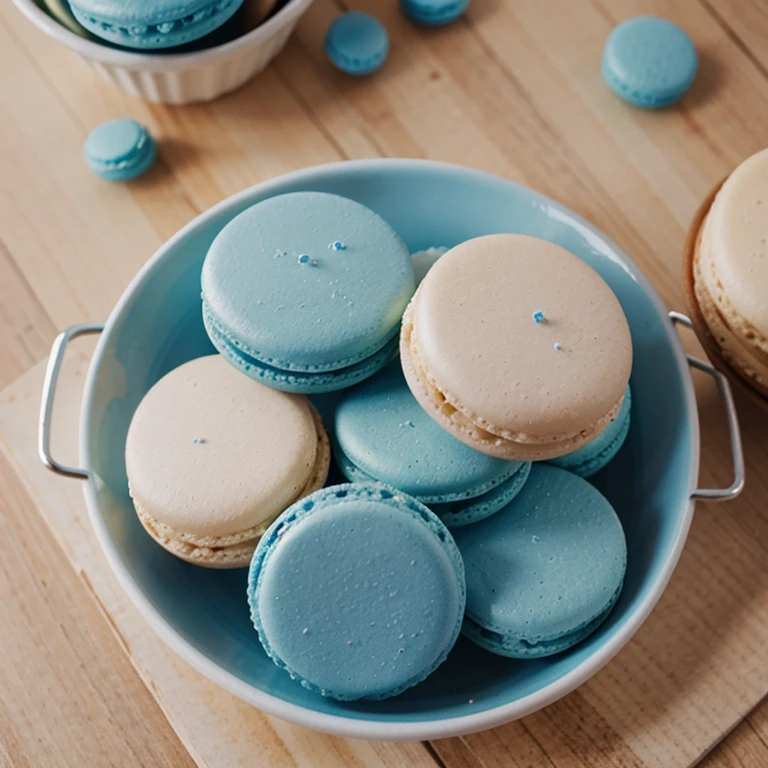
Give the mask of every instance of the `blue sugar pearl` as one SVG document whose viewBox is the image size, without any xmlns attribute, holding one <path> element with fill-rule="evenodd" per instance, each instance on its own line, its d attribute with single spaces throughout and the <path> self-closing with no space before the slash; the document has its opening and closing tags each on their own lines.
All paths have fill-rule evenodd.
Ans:
<svg viewBox="0 0 768 768">
<path fill-rule="evenodd" d="M 329 248 L 335 251 L 339 251 L 346 250 L 346 246 L 340 241 L 337 240 L 330 244 Z"/>
<path fill-rule="evenodd" d="M 639 16 L 623 22 L 613 30 L 606 41 L 602 61 L 602 74 L 609 87 L 621 98 L 634 106 L 651 109 L 667 106 L 679 100 L 688 90 L 696 75 L 698 63 L 697 53 L 691 40 L 681 28 L 664 19 L 651 16 Z"/>
<path fill-rule="evenodd" d="M 553 346 L 554 346 L 554 349 L 558 351 L 562 350 L 562 347 L 560 343 L 559 342 L 555 342 Z"/>
<path fill-rule="evenodd" d="M 298 258 L 298 263 L 301 264 L 306 264 L 310 263 L 310 256 L 307 254 L 301 254 Z"/>
<path fill-rule="evenodd" d="M 536 310 L 532 315 L 533 320 L 538 324 L 546 323 L 546 318 L 541 310 Z"/>
</svg>

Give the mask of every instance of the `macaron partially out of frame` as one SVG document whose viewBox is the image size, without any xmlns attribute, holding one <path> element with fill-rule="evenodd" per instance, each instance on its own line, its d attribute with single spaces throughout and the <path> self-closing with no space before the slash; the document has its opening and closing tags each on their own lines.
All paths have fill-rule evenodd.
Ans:
<svg viewBox="0 0 768 768">
<path fill-rule="evenodd" d="M 82 26 L 94 35 L 116 45 L 139 49 L 162 49 L 181 45 L 200 38 L 221 26 L 238 10 L 244 0 L 130 0 L 69 0 L 73 15 Z"/>
<path fill-rule="evenodd" d="M 424 26 L 438 26 L 449 23 L 458 18 L 465 12 L 470 0 L 400 0 L 400 6 L 404 14 L 413 21 Z"/>
<path fill-rule="evenodd" d="M 601 470 L 614 458 L 624 443 L 628 434 L 630 426 L 631 398 L 631 391 L 628 385 L 621 408 L 617 416 L 602 433 L 589 443 L 576 451 L 548 461 L 553 465 L 572 472 L 584 478 L 589 477 Z"/>
<path fill-rule="evenodd" d="M 248 593 L 252 619 L 264 649 L 276 664 L 307 688 L 338 700 L 381 699 L 394 696 L 424 679 L 443 662 L 459 635 L 465 603 L 465 583 L 462 561 L 453 539 L 439 519 L 422 504 L 392 488 L 376 483 L 338 485 L 320 490 L 286 510 L 267 531 L 256 549 L 249 574 Z"/>
<path fill-rule="evenodd" d="M 398 363 L 394 362 L 368 381 L 347 391 L 335 414 L 335 455 L 338 465 L 347 478 L 354 481 L 378 480 L 398 488 L 430 507 L 450 529 L 486 518 L 503 507 L 522 489 L 530 469 L 530 462 L 505 461 L 475 451 L 444 430 L 429 417 L 410 392 Z"/>
<path fill-rule="evenodd" d="M 324 485 L 330 462 L 330 446 L 320 419 L 306 398 L 273 390 L 242 375 L 217 354 L 189 361 L 164 376 L 147 392 L 133 415 L 126 441 L 126 469 L 130 491 L 139 519 L 152 537 L 169 552 L 189 562 L 213 568 L 247 567 L 259 538 L 275 518 L 292 503 Z"/>
<path fill-rule="evenodd" d="M 241 213 L 222 230 L 211 245 L 202 269 L 203 317 L 210 338 L 219 351 L 240 370 L 274 388 L 307 394 L 332 391 L 353 385 L 376 372 L 397 355 L 397 337 L 402 313 L 414 290 L 414 275 L 408 251 L 398 234 L 377 214 L 357 202 L 335 195 L 316 192 L 299 192 L 266 199 Z"/>
<path fill-rule="evenodd" d="M 415 397 L 438 424 L 471 447 L 496 457 L 512 460 L 544 460 L 575 451 L 598 436 L 620 412 L 632 365 L 632 347 L 628 324 L 618 300 L 598 273 L 570 252 L 547 241 L 520 235 L 496 234 L 463 242 L 441 257 L 425 276 L 402 319 L 401 359 L 406 379 Z"/>
<path fill-rule="evenodd" d="M 84 156 L 89 169 L 97 176 L 110 181 L 127 181 L 140 175 L 149 169 L 156 158 L 157 150 L 155 142 L 145 127 L 133 119 L 123 118 L 105 122 L 93 130 L 87 138 L 84 147 Z"/>
<path fill-rule="evenodd" d="M 467 602 L 463 633 L 476 644 L 498 655 L 521 658 L 538 658 L 561 652 L 581 641 L 598 628 L 607 617 L 618 599 L 623 585 L 627 559 L 625 536 L 620 522 L 609 502 L 587 481 L 564 470 L 544 464 L 534 464 L 528 481 L 521 492 L 507 507 L 488 519 L 454 532 L 465 565 L 467 584 Z"/>
</svg>

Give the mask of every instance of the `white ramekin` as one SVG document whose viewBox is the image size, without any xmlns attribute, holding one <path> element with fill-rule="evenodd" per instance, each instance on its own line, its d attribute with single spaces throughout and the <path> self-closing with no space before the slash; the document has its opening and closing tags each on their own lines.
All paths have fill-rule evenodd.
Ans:
<svg viewBox="0 0 768 768">
<path fill-rule="evenodd" d="M 154 102 L 176 104 L 209 101 L 240 86 L 265 67 L 282 49 L 302 14 L 307 10 L 313 0 L 291 0 L 267 22 L 239 38 L 223 45 L 199 51 L 180 54 L 147 54 L 116 49 L 79 37 L 50 17 L 31 0 L 13 0 L 20 11 L 41 30 L 76 53 L 91 66 L 105 79 L 115 83 L 132 95 Z"/>
</svg>

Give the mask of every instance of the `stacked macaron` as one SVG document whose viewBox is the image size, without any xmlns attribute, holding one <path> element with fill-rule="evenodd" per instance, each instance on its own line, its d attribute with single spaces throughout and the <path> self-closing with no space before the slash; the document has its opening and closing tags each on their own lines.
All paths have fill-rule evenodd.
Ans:
<svg viewBox="0 0 768 768">
<path fill-rule="evenodd" d="M 419 683 L 443 662 L 461 632 L 482 648 L 501 655 L 528 658 L 557 654 L 582 640 L 606 619 L 622 590 L 627 550 L 621 523 L 608 501 L 586 479 L 614 458 L 630 430 L 632 339 L 618 300 L 597 273 L 571 253 L 551 243 L 519 235 L 495 235 L 411 256 L 400 237 L 380 216 L 357 202 L 324 192 L 297 192 L 263 200 L 234 217 L 213 240 L 201 271 L 202 317 L 217 354 L 188 362 L 161 378 L 138 405 L 126 441 L 126 470 L 137 514 L 150 536 L 171 553 L 196 565 L 250 568 L 246 598 L 263 648 L 273 661 L 307 689 L 341 700 L 387 698 Z M 326 431 L 331 432 L 336 465 L 351 483 L 326 486 L 331 450 Z M 322 400 L 325 425 L 307 396 L 339 392 Z"/>
<path fill-rule="evenodd" d="M 693 250 L 693 288 L 698 307 L 710 336 L 731 368 L 755 390 L 768 398 L 768 305 L 766 290 L 768 280 L 768 148 L 746 159 L 727 179 L 717 193 L 697 233 Z"/>
</svg>

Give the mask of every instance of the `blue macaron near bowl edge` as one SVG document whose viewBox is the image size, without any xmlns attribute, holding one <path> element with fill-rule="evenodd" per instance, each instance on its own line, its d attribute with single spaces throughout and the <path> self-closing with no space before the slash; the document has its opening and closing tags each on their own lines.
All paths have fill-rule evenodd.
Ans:
<svg viewBox="0 0 768 768">
<path fill-rule="evenodd" d="M 379 68 L 385 61 L 389 48 L 389 38 L 386 30 L 379 20 L 369 14 L 353 11 L 342 15 L 333 20 L 329 26 L 325 39 L 325 50 L 332 63 L 339 69 L 348 74 L 360 76 L 370 74 Z"/>
<path fill-rule="evenodd" d="M 425 26 L 438 26 L 449 23 L 458 18 L 465 12 L 470 0 L 400 0 L 401 11 L 411 20 Z"/>
<path fill-rule="evenodd" d="M 242 4 L 243 0 L 132 0 L 128 2 L 110 2 L 103 0 L 69 0 L 73 15 L 84 28 L 96 36 L 113 44 L 130 48 L 148 50 L 175 47 L 201 38 L 219 27 L 232 17 Z"/>
<path fill-rule="evenodd" d="M 450 529 L 481 520 L 505 506 L 523 487 L 530 469 L 530 462 L 507 461 L 485 455 L 467 446 L 439 427 L 414 398 L 404 378 L 398 362 L 394 362 L 369 380 L 347 391 L 336 409 L 334 424 L 334 452 L 337 463 L 346 477 L 354 481 L 377 480 L 396 487 L 430 507 Z"/>
<path fill-rule="evenodd" d="M 203 319 L 211 341 L 231 363 L 262 383 L 286 391 L 312 394 L 343 389 L 370 376 L 396 356 L 401 316 L 414 290 L 414 275 L 408 251 L 398 234 L 383 219 L 364 206 L 340 196 L 315 192 L 301 192 L 266 199 L 238 215 L 220 232 L 210 247 L 202 269 Z"/>
<path fill-rule="evenodd" d="M 423 680 L 446 659 L 460 632 L 465 603 L 465 584 L 462 560 L 452 537 L 436 516 L 420 503 L 393 488 L 375 483 L 335 485 L 315 492 L 287 509 L 264 534 L 254 554 L 248 578 L 248 596 L 252 619 L 267 654 L 305 688 L 342 701 L 390 698 Z"/>
<path fill-rule="evenodd" d="M 602 60 L 602 74 L 609 87 L 622 99 L 635 106 L 652 109 L 667 106 L 681 99 L 689 89 L 696 75 L 698 64 L 698 57 L 692 41 L 680 27 L 664 19 L 650 16 L 639 16 L 623 22 L 612 31 L 605 44 Z"/>
<path fill-rule="evenodd" d="M 610 503 L 586 480 L 559 468 L 536 463 L 523 489 L 509 505 L 484 521 L 455 531 L 455 539 L 464 561 L 467 585 L 467 602 L 463 633 L 475 643 L 496 654 L 519 658 L 538 658 L 561 652 L 586 638 L 607 618 L 621 593 L 627 562 L 627 548 L 622 526 Z"/>
<path fill-rule="evenodd" d="M 101 178 L 112 181 L 126 181 L 136 177 L 145 172 L 154 162 L 157 151 L 156 145 L 146 128 L 135 120 L 124 118 L 105 122 L 92 131 L 87 138 L 84 147 L 84 156 L 89 169 Z"/>
<path fill-rule="evenodd" d="M 616 455 L 626 440 L 629 431 L 631 418 L 631 390 L 628 384 L 620 410 L 617 416 L 600 435 L 583 447 L 569 454 L 548 461 L 548 463 L 579 475 L 584 478 L 589 477 L 604 468 Z"/>
</svg>

